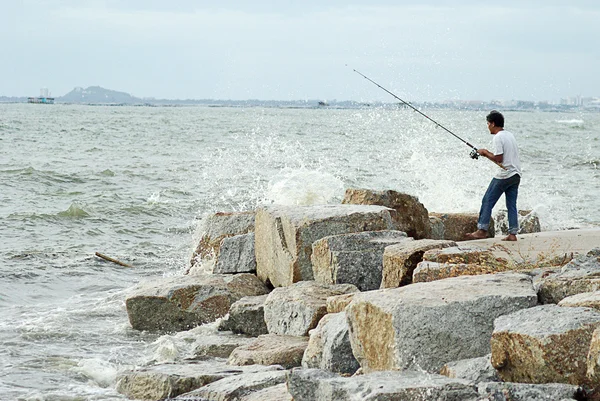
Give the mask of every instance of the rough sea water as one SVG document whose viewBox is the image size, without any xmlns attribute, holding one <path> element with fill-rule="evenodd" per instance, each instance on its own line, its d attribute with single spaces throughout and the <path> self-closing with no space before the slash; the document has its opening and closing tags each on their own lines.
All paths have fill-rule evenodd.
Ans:
<svg viewBox="0 0 600 401">
<path fill-rule="evenodd" d="M 467 146 L 413 111 L 402 109 L 299 109 L 194 107 L 116 107 L 57 105 L 0 104 L 0 400 L 100 400 L 125 399 L 115 391 L 115 376 L 124 369 L 184 358 L 187 333 L 163 336 L 131 330 L 124 305 L 127 290 L 145 277 L 183 275 L 199 235 L 202 217 L 211 212 L 249 210 L 262 203 L 304 204 L 339 203 L 346 188 L 392 189 L 417 196 L 430 212 L 477 212 L 484 192 L 496 166 L 485 159 L 471 160 Z M 518 208 L 536 210 L 544 231 L 600 226 L 600 113 L 544 113 L 506 111 L 506 128 L 515 133 L 520 146 L 523 171 Z M 486 127 L 484 111 L 424 110 L 429 116 L 478 147 L 489 147 L 492 139 Z M 126 268 L 94 256 L 96 251 L 131 265 Z M 214 324 L 197 330 L 214 330 Z M 494 212 L 502 208 L 503 197 Z"/>
</svg>

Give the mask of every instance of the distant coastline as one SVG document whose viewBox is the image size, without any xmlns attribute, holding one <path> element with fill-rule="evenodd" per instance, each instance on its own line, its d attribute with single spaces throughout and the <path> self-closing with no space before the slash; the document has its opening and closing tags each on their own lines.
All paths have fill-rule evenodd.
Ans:
<svg viewBox="0 0 600 401">
<path fill-rule="evenodd" d="M 98 86 L 93 86 L 87 88 L 77 87 L 63 96 L 55 97 L 54 104 L 78 104 L 94 106 L 135 106 L 158 107 L 196 106 L 217 107 L 252 107 L 285 108 L 358 109 L 367 108 L 406 108 L 400 102 L 375 102 L 369 103 L 350 100 L 341 101 L 316 99 L 312 100 L 260 100 L 256 99 L 240 100 L 200 99 L 172 99 L 138 98 L 128 93 L 106 89 Z M 553 104 L 543 101 L 539 102 L 514 100 L 508 102 L 492 101 L 471 101 L 455 100 L 439 102 L 411 102 L 415 107 L 424 108 L 464 110 L 487 110 L 496 108 L 508 111 L 538 111 L 561 112 L 577 112 L 581 111 L 600 112 L 600 98 L 588 98 L 582 99 L 578 97 L 558 104 Z M 20 97 L 0 96 L 0 103 L 27 103 L 29 97 L 25 96 Z"/>
</svg>

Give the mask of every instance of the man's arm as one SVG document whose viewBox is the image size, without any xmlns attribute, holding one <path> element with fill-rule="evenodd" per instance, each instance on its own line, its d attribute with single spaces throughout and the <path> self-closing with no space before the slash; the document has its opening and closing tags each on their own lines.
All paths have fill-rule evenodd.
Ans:
<svg viewBox="0 0 600 401">
<path fill-rule="evenodd" d="M 486 149 L 482 148 L 477 150 L 478 153 L 483 156 L 493 161 L 494 162 L 501 164 L 503 161 L 503 154 L 495 155 Z"/>
</svg>

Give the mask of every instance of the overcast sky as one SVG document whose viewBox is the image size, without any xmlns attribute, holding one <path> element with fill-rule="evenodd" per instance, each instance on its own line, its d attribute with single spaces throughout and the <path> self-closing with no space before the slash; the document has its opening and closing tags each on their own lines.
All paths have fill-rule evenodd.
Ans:
<svg viewBox="0 0 600 401">
<path fill-rule="evenodd" d="M 394 100 L 351 70 L 357 69 L 407 101 L 458 99 L 465 100 L 556 100 L 571 96 L 600 96 L 600 1 L 527 1 L 507 0 L 492 2 L 461 0 L 448 1 L 320 0 L 289 1 L 97 0 L 0 0 L 0 96 L 37 96 L 41 87 L 48 87 L 54 96 L 64 95 L 75 87 L 99 86 L 130 93 L 138 97 L 287 100 L 302 99 L 387 101 Z"/>
</svg>

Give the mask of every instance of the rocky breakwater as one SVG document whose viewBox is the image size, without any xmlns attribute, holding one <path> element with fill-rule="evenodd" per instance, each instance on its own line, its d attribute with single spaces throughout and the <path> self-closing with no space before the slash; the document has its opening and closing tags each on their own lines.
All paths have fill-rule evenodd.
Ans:
<svg viewBox="0 0 600 401">
<path fill-rule="evenodd" d="M 598 399 L 600 361 L 600 314 L 594 309 L 600 294 L 579 292 L 596 290 L 592 277 L 600 272 L 600 249 L 579 256 L 564 267 L 532 265 L 522 266 L 497 256 L 492 249 L 477 248 L 436 234 L 426 208 L 414 197 L 392 191 L 349 190 L 343 205 L 263 207 L 248 213 L 219 213 L 210 217 L 186 276 L 156 279 L 133 288 L 125 303 L 133 329 L 185 334 L 186 342 L 195 344 L 191 353 L 167 363 L 152 363 L 118 375 L 117 390 L 133 399 L 224 400 L 420 400 L 573 400 Z M 208 265 L 214 269 L 212 274 L 203 273 Z M 443 232 L 459 231 L 449 226 Z"/>
</svg>

